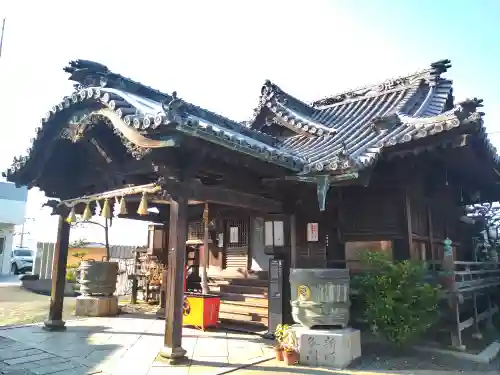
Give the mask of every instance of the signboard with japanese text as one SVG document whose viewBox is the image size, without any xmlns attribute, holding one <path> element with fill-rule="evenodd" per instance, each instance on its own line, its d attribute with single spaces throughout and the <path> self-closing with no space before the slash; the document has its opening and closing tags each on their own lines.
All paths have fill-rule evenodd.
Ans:
<svg viewBox="0 0 500 375">
<path fill-rule="evenodd" d="M 319 234 L 318 223 L 308 223 L 307 226 L 307 241 L 310 242 L 318 242 L 319 240 Z"/>
</svg>

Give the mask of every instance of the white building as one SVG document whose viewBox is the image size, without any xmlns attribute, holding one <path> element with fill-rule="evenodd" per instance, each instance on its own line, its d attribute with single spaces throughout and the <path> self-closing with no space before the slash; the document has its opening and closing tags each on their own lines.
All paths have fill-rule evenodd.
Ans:
<svg viewBox="0 0 500 375">
<path fill-rule="evenodd" d="M 26 187 L 18 188 L 13 184 L 6 182 L 0 182 L 0 275 L 10 273 L 10 262 L 14 236 L 15 232 L 15 226 L 23 224 L 25 219 L 26 206 L 28 191 Z"/>
</svg>

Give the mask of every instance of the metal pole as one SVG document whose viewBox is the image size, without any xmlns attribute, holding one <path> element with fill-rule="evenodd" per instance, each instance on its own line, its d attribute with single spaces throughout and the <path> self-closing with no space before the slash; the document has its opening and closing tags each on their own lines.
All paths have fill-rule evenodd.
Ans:
<svg viewBox="0 0 500 375">
<path fill-rule="evenodd" d="M 2 55 L 2 51 L 4 36 L 4 32 L 5 28 L 6 18 L 3 18 L 2 23 L 2 27 L 0 35 L 0 58 Z"/>
<path fill-rule="evenodd" d="M 25 222 L 23 222 L 20 236 L 20 243 L 19 247 L 22 248 L 23 246 L 24 234 Z"/>
</svg>

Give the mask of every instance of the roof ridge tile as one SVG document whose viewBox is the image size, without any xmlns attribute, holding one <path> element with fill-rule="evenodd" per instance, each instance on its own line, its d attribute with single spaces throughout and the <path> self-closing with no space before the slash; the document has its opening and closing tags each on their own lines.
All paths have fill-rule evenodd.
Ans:
<svg viewBox="0 0 500 375">
<path fill-rule="evenodd" d="M 401 87 L 410 86 L 416 81 L 424 80 L 429 81 L 430 84 L 435 85 L 440 78 L 441 80 L 441 74 L 445 74 L 451 66 L 451 61 L 447 59 L 443 59 L 430 64 L 429 68 L 419 70 L 410 74 L 387 79 L 379 83 L 364 85 L 354 89 L 350 89 L 334 95 L 328 96 L 322 99 L 314 101 L 312 104 L 313 107 L 320 107 L 320 108 L 343 102 L 348 99 L 352 99 L 365 96 L 367 94 L 373 92 L 378 92 L 383 93 L 390 90 Z"/>
</svg>

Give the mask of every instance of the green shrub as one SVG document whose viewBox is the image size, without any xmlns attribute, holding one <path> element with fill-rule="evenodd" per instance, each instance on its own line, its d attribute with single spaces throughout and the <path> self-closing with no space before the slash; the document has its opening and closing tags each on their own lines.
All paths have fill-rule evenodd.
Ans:
<svg viewBox="0 0 500 375">
<path fill-rule="evenodd" d="M 67 269 L 66 276 L 66 281 L 69 282 L 73 282 L 73 283 L 77 281 L 76 278 L 76 270 L 73 268 L 69 269 Z"/>
<path fill-rule="evenodd" d="M 76 252 L 72 252 L 71 255 L 76 258 L 80 259 L 80 262 L 84 260 L 82 259 L 89 253 L 86 251 L 74 251 Z"/>
<path fill-rule="evenodd" d="M 387 253 L 366 251 L 361 254 L 362 262 L 367 266 L 367 270 L 361 274 L 353 278 L 353 285 L 358 291 L 363 305 L 365 317 L 374 332 L 391 342 L 400 346 L 421 335 L 426 331 L 438 320 L 438 305 L 440 297 L 440 289 L 429 284 L 424 281 L 426 270 L 424 264 L 410 261 L 394 262 Z"/>
<path fill-rule="evenodd" d="M 79 264 L 73 263 L 75 264 L 69 264 L 67 265 L 67 269 L 75 269 L 79 268 Z"/>
</svg>

